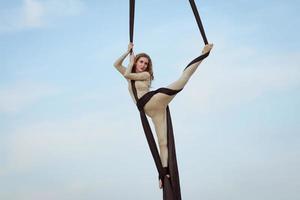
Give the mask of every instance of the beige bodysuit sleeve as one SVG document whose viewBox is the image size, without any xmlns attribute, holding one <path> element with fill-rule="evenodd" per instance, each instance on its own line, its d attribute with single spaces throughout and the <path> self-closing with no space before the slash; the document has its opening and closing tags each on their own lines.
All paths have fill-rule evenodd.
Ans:
<svg viewBox="0 0 300 200">
<path fill-rule="evenodd" d="M 124 76 L 126 69 L 122 64 L 125 59 L 129 53 L 129 51 L 128 51 L 125 53 L 119 58 L 114 62 L 114 67 Z"/>
<path fill-rule="evenodd" d="M 142 80 L 146 80 L 150 79 L 150 74 L 148 72 L 132 73 L 131 70 L 132 72 L 133 63 L 130 63 L 126 69 L 122 64 L 125 59 L 130 52 L 128 51 L 125 53 L 119 58 L 115 61 L 114 66 L 126 79 L 142 81 Z"/>
<path fill-rule="evenodd" d="M 148 80 L 150 78 L 150 74 L 148 72 L 132 73 L 132 71 L 133 63 L 130 63 L 127 68 L 125 72 L 124 76 L 126 79 L 135 80 L 141 81 L 144 80 Z"/>
</svg>

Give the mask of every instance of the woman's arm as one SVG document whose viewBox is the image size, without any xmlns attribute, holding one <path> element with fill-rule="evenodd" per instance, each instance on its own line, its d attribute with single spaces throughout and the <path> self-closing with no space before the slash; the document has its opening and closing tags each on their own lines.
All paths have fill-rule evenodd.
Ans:
<svg viewBox="0 0 300 200">
<path fill-rule="evenodd" d="M 145 72 L 136 73 L 132 73 L 132 69 L 134 64 L 135 57 L 133 53 L 130 56 L 130 62 L 126 70 L 125 71 L 124 76 L 126 79 L 135 80 L 148 80 L 150 79 L 150 75 L 149 73 L 145 71 Z"/>
<path fill-rule="evenodd" d="M 123 76 L 127 79 L 141 81 L 150 80 L 150 75 L 149 73 L 145 71 L 145 72 L 136 73 L 132 73 L 126 74 Z"/>
<path fill-rule="evenodd" d="M 130 52 L 129 50 L 125 53 L 119 58 L 114 62 L 114 66 L 123 76 L 125 73 L 126 69 L 122 64 L 124 60 Z"/>
<path fill-rule="evenodd" d="M 134 65 L 134 63 L 135 57 L 133 51 L 130 55 L 130 61 L 128 67 L 126 69 L 124 74 L 123 74 L 125 77 L 125 79 L 127 75 L 128 76 L 131 72 L 132 74 L 132 69 Z"/>
</svg>

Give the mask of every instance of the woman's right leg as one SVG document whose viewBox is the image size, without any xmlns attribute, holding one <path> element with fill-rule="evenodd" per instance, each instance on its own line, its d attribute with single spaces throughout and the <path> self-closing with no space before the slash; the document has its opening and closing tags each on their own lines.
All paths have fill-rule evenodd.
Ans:
<svg viewBox="0 0 300 200">
<path fill-rule="evenodd" d="M 174 95 L 170 95 L 172 96 L 162 93 L 157 93 L 148 101 L 144 108 L 147 115 L 150 116 L 154 125 L 158 140 L 160 152 L 160 156 L 162 161 L 163 166 L 167 166 L 168 151 L 167 144 L 167 133 L 166 112 L 166 108 L 171 100 L 176 96 Z M 175 90 L 179 90 L 183 88 L 197 68 L 199 64 L 193 64 L 195 65 L 190 65 L 182 74 L 180 78 L 168 86 L 167 87 L 167 88 Z"/>
<path fill-rule="evenodd" d="M 175 90 L 179 90 L 184 88 L 184 87 L 187 83 L 198 67 L 201 62 L 196 62 L 198 63 L 195 63 L 191 65 L 183 71 L 182 75 L 179 78 L 179 79 L 167 86 L 167 88 Z"/>
<path fill-rule="evenodd" d="M 201 62 L 201 61 L 191 65 L 183 71 L 182 75 L 177 80 L 166 87 L 166 88 L 174 90 L 182 90 L 198 67 Z M 168 105 L 176 95 L 169 95 L 162 93 L 156 93 L 151 99 L 149 103 L 156 105 L 158 107 L 162 108 L 166 108 Z"/>
</svg>

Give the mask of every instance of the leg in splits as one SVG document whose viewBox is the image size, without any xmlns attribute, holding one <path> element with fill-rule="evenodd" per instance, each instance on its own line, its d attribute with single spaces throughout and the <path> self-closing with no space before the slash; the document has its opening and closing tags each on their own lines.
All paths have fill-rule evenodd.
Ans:
<svg viewBox="0 0 300 200">
<path fill-rule="evenodd" d="M 161 93 L 157 93 L 148 101 L 144 108 L 147 115 L 151 118 L 154 125 L 156 134 L 157 136 L 160 155 L 161 162 L 163 167 L 168 167 L 168 149 L 167 130 L 167 126 L 166 109 L 168 105 L 175 96 L 176 95 L 169 95 Z M 196 70 L 200 62 L 192 65 L 185 69 L 180 78 L 168 86 L 167 88 L 175 90 L 181 90 L 186 84 L 192 75 Z M 159 183 L 159 187 L 162 188 L 162 181 L 160 178 Z M 167 175 L 169 177 L 171 176 Z"/>
<path fill-rule="evenodd" d="M 160 156 L 163 167 L 167 167 L 168 165 L 168 158 L 167 137 L 167 133 L 166 112 L 166 108 L 168 105 L 176 95 L 172 95 L 170 96 L 166 94 L 160 93 L 156 93 L 150 100 L 147 104 L 145 108 L 145 112 L 150 116 L 154 125 L 157 136 L 159 149 L 160 151 Z M 179 79 L 167 86 L 167 88 L 174 90 L 179 90 L 183 88 L 196 70 L 201 62 L 201 61 L 198 62 L 191 65 L 183 71 L 183 72 Z"/>
</svg>

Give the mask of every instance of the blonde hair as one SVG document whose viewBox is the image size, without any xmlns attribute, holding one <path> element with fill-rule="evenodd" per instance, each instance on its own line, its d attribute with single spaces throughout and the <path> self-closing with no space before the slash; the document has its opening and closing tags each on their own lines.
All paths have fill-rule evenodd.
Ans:
<svg viewBox="0 0 300 200">
<path fill-rule="evenodd" d="M 135 72 L 136 70 L 136 64 L 138 60 L 142 57 L 144 57 L 148 59 L 148 65 L 145 71 L 149 72 L 150 76 L 150 79 L 151 81 L 154 80 L 153 72 L 153 68 L 152 61 L 149 55 L 145 53 L 140 53 L 135 56 L 134 64 L 132 70 L 132 72 Z"/>
</svg>

